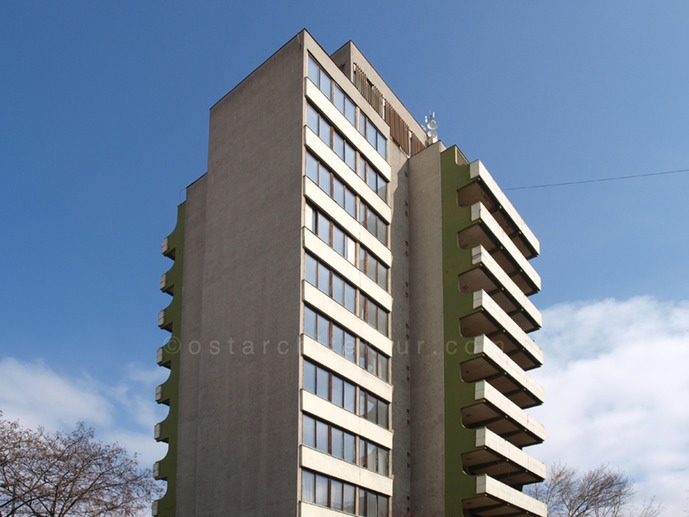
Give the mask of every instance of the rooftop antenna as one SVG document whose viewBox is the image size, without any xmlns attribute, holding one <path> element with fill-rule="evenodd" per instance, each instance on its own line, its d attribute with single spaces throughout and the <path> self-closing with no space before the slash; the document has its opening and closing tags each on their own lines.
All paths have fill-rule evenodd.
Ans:
<svg viewBox="0 0 689 517">
<path fill-rule="evenodd" d="M 425 129 L 427 137 L 427 145 L 435 144 L 438 140 L 437 126 L 437 122 L 435 118 L 435 113 L 430 111 L 430 114 L 425 116 Z"/>
</svg>

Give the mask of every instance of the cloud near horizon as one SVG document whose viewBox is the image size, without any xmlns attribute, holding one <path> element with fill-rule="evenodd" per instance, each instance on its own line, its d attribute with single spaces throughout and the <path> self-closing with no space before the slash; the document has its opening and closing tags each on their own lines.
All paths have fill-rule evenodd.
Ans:
<svg viewBox="0 0 689 517">
<path fill-rule="evenodd" d="M 689 493 L 689 412 L 687 404 L 689 397 L 689 302 L 662 302 L 650 297 L 638 297 L 622 301 L 611 299 L 596 301 L 559 304 L 543 311 L 544 329 L 534 336 L 546 355 L 545 365 L 532 374 L 546 389 L 545 405 L 531 411 L 546 427 L 546 442 L 530 451 L 548 463 L 561 461 L 583 469 L 588 469 L 604 464 L 620 469 L 634 481 L 638 502 L 654 498 L 665 507 L 664 515 L 680 515 L 687 510 Z"/>
</svg>

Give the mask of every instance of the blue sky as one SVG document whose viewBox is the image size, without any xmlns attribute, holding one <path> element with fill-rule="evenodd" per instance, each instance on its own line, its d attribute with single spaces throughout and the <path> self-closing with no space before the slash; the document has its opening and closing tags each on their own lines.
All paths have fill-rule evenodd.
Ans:
<svg viewBox="0 0 689 517">
<path fill-rule="evenodd" d="M 152 388 L 165 377 L 155 366 L 155 350 L 166 337 L 156 326 L 157 313 L 169 300 L 157 290 L 159 277 L 170 265 L 159 253 L 160 240 L 172 229 L 183 188 L 206 170 L 209 107 L 304 26 L 330 52 L 352 38 L 419 121 L 430 109 L 436 112 L 442 141 L 458 145 L 471 160 L 480 158 L 504 188 L 689 168 L 689 5 L 686 1 L 554 1 L 330 2 L 183 2 L 175 0 L 66 1 L 8 0 L 0 5 L 0 157 L 3 235 L 0 302 L 0 410 L 34 425 L 67 426 L 82 418 L 94 424 L 106 438 L 116 438 L 150 459 L 163 454 L 150 443 L 151 427 L 164 413 L 152 403 Z M 689 486 L 688 457 L 688 441 L 664 428 L 689 425 L 687 410 L 672 405 L 658 414 L 663 391 L 652 382 L 669 383 L 679 400 L 689 394 L 685 365 L 689 343 L 689 283 L 686 276 L 689 173 L 556 188 L 506 191 L 542 243 L 542 255 L 534 262 L 544 279 L 544 290 L 533 301 L 545 311 L 545 330 L 535 337 L 553 366 L 544 366 L 541 380 L 553 394 L 540 414 L 551 431 L 540 455 L 547 461 L 558 457 L 589 466 L 609 462 L 632 472 L 644 497 L 656 494 L 670 511 L 688 507 L 684 489 L 663 495 L 658 476 L 667 475 L 670 484 Z M 642 400 L 635 390 L 642 384 L 651 395 L 638 409 L 649 434 L 657 431 L 667 445 L 644 464 L 628 462 L 629 456 L 649 446 L 647 438 L 604 448 L 593 457 L 575 446 L 629 425 L 629 419 L 590 429 L 589 436 L 568 436 L 557 423 L 573 419 L 596 424 L 580 389 L 563 390 L 554 379 L 584 368 L 593 379 L 611 366 L 627 373 L 609 390 L 608 417 L 630 415 L 629 402 Z M 104 406 L 108 386 L 117 388 L 118 397 Z M 638 349 L 646 358 L 636 361 L 624 355 Z"/>
</svg>

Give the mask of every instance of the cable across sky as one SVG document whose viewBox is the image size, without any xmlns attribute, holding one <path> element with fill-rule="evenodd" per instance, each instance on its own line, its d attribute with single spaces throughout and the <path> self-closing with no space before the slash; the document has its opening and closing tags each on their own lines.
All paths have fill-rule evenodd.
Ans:
<svg viewBox="0 0 689 517">
<path fill-rule="evenodd" d="M 533 189 L 565 186 L 594 183 L 624 180 L 637 178 L 676 174 L 689 172 L 689 168 L 682 169 L 666 171 L 620 176 L 594 179 L 571 181 L 567 182 L 553 183 L 525 186 L 505 188 L 505 191 Z"/>
</svg>

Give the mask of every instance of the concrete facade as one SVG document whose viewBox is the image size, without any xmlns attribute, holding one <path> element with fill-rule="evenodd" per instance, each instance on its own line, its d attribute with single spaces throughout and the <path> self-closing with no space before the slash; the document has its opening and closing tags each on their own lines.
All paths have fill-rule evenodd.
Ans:
<svg viewBox="0 0 689 517">
<path fill-rule="evenodd" d="M 330 56 L 303 30 L 211 108 L 208 172 L 188 188 L 175 231 L 164 241 L 163 253 L 176 262 L 160 284 L 174 299 L 159 317 L 160 326 L 173 334 L 170 342 L 158 351 L 158 364 L 171 369 L 170 378 L 158 389 L 157 400 L 171 407 L 167 419 L 156 427 L 156 439 L 169 443 L 168 455 L 155 465 L 156 477 L 168 481 L 167 493 L 154 506 L 153 515 L 437 515 L 544 515 L 543 506 L 519 493 L 524 484 L 542 479 L 544 472 L 520 448 L 540 440 L 541 431 L 523 419 L 522 409 L 542 402 L 542 394 L 524 371 L 540 364 L 539 350 L 524 334 L 540 326 L 540 317 L 526 297 L 540 287 L 517 267 L 536 254 L 533 237 L 482 165 L 470 164 L 456 148 L 425 144 L 425 131 L 351 41 Z M 524 423 L 532 432 L 511 434 L 514 421 Z M 448 353 L 448 342 L 460 347 L 461 354 Z M 495 317 L 488 324 L 479 313 L 487 310 Z M 475 417 L 492 412 L 494 422 Z"/>
</svg>

